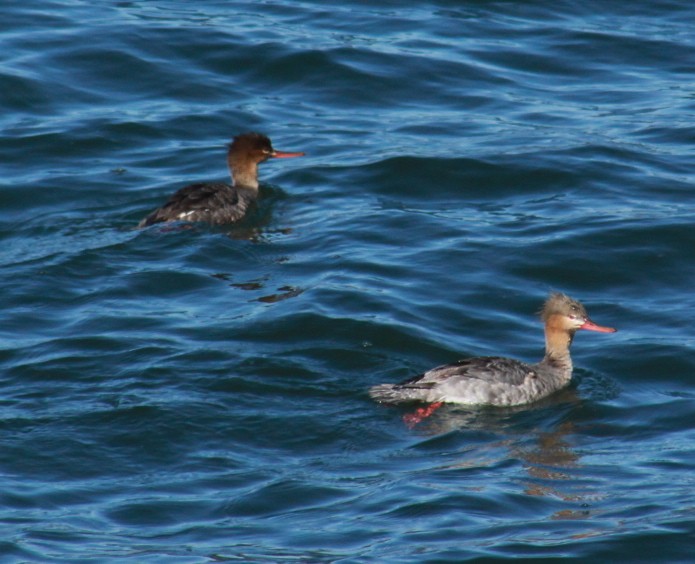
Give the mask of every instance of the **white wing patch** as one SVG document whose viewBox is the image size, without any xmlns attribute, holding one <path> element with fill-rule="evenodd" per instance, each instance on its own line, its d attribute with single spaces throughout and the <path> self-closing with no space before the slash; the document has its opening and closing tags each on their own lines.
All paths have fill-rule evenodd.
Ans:
<svg viewBox="0 0 695 564">
<path fill-rule="evenodd" d="M 185 219 L 190 216 L 196 213 L 201 212 L 206 212 L 210 211 L 207 209 L 203 209 L 205 210 L 192 210 L 185 212 L 180 213 L 177 217 L 177 219 Z"/>
</svg>

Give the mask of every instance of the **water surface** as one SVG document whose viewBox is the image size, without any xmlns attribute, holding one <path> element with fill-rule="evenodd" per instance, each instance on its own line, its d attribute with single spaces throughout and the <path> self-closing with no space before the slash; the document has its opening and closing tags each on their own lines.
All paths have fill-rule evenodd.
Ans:
<svg viewBox="0 0 695 564">
<path fill-rule="evenodd" d="M 692 166 L 695 54 L 694 9 L 690 2 L 341 2 L 53 2 L 7 5 L 0 28 L 0 153 L 3 173 L 0 266 L 5 319 L 0 329 L 1 553 L 7 562 L 448 562 L 556 557 L 587 561 L 689 561 L 695 551 L 693 337 L 695 258 Z M 571 387 L 535 405 L 512 409 L 444 408 L 412 430 L 401 419 L 410 409 L 379 406 L 368 399 L 367 388 L 474 354 L 504 354 L 535 362 L 542 354 L 543 337 L 536 313 L 549 291 L 564 291 L 583 302 L 596 322 L 620 329 L 615 335 L 579 333 L 573 347 L 576 375 Z M 307 151 L 307 157 L 262 165 L 263 203 L 237 227 L 134 230 L 135 224 L 176 189 L 194 181 L 226 179 L 225 143 L 247 129 L 267 132 L 277 148 Z"/>
</svg>

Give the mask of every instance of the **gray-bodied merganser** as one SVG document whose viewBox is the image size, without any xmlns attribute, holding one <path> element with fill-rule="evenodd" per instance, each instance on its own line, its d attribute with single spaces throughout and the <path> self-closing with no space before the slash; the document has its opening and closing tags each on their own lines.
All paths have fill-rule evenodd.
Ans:
<svg viewBox="0 0 695 564">
<path fill-rule="evenodd" d="M 530 364 L 503 357 L 476 357 L 437 367 L 399 384 L 382 384 L 370 388 L 370 396 L 379 402 L 398 403 L 417 401 L 429 402 L 434 409 L 443 403 L 475 405 L 512 406 L 530 403 L 545 397 L 570 384 L 573 368 L 569 349 L 576 330 L 586 330 L 611 333 L 617 329 L 597 325 L 589 319 L 587 312 L 581 303 L 561 293 L 552 293 L 544 304 L 541 314 L 545 327 L 546 350 L 544 358 L 538 363 Z M 418 414 L 411 422 L 417 422 L 421 417 L 429 415 L 433 409 Z"/>
<path fill-rule="evenodd" d="M 139 228 L 162 222 L 180 221 L 197 222 L 208 222 L 214 224 L 224 224 L 238 221 L 246 214 L 249 207 L 257 200 L 259 191 L 258 176 L 258 165 L 270 158 L 285 158 L 303 156 L 304 152 L 286 152 L 273 149 L 270 139 L 264 135 L 252 132 L 242 134 L 234 138 L 228 149 L 227 162 L 232 178 L 232 185 L 218 182 L 214 183 L 198 183 L 187 186 L 175 192 L 164 205 L 151 213 L 138 224 Z"/>
</svg>

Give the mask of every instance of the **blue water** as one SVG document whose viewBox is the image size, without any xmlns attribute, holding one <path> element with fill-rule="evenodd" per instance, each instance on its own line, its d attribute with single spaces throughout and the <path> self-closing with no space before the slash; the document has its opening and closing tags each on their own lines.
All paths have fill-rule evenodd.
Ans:
<svg viewBox="0 0 695 564">
<path fill-rule="evenodd" d="M 1 293 L 4 305 L 0 336 L 0 559 L 4 562 L 454 562 L 562 558 L 596 562 L 686 562 L 695 555 L 695 293 L 695 162 L 695 4 L 689 1 L 487 2 L 422 1 L 106 2 L 41 1 L 4 4 L 0 32 Z M 367 395 L 368 388 L 473 354 L 503 354 L 535 362 L 543 353 L 543 335 L 536 314 L 549 291 L 563 291 L 584 302 L 595 322 L 619 328 L 618 334 L 578 333 L 573 346 L 576 377 L 569 388 L 535 405 L 512 409 L 441 409 L 411 430 L 401 419 L 410 409 L 378 406 Z M 136 223 L 175 190 L 193 181 L 226 179 L 225 143 L 248 129 L 266 132 L 279 149 L 308 152 L 306 157 L 262 165 L 263 201 L 251 217 L 236 227 L 134 230 Z"/>
</svg>

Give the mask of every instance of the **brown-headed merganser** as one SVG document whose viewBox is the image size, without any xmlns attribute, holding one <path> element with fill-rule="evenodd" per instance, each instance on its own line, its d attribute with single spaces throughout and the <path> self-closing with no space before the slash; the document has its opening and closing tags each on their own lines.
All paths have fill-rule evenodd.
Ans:
<svg viewBox="0 0 695 564">
<path fill-rule="evenodd" d="M 378 401 L 391 404 L 418 401 L 432 403 L 427 409 L 423 408 L 405 422 L 415 423 L 427 416 L 443 403 L 475 405 L 512 406 L 530 403 L 545 397 L 570 384 L 573 368 L 569 350 L 576 330 L 587 330 L 608 333 L 616 332 L 614 328 L 600 326 L 591 321 L 583 305 L 577 301 L 561 293 L 552 293 L 544 304 L 541 314 L 545 327 L 546 348 L 544 357 L 539 363 L 529 364 L 505 357 L 478 357 L 461 360 L 455 363 L 434 368 L 399 384 L 383 384 L 372 387 L 369 392 L 371 397 Z"/>
<path fill-rule="evenodd" d="M 270 158 L 286 158 L 303 156 L 304 152 L 288 152 L 275 150 L 268 137 L 259 133 L 250 132 L 236 136 L 228 148 L 227 162 L 232 178 L 232 185 L 219 182 L 213 183 L 197 183 L 182 188 L 172 195 L 164 205 L 151 213 L 138 224 L 139 228 L 162 222 L 180 221 L 197 222 L 206 222 L 214 224 L 225 224 L 240 220 L 246 213 L 249 207 L 257 200 L 259 192 L 258 175 L 258 165 Z"/>
</svg>

